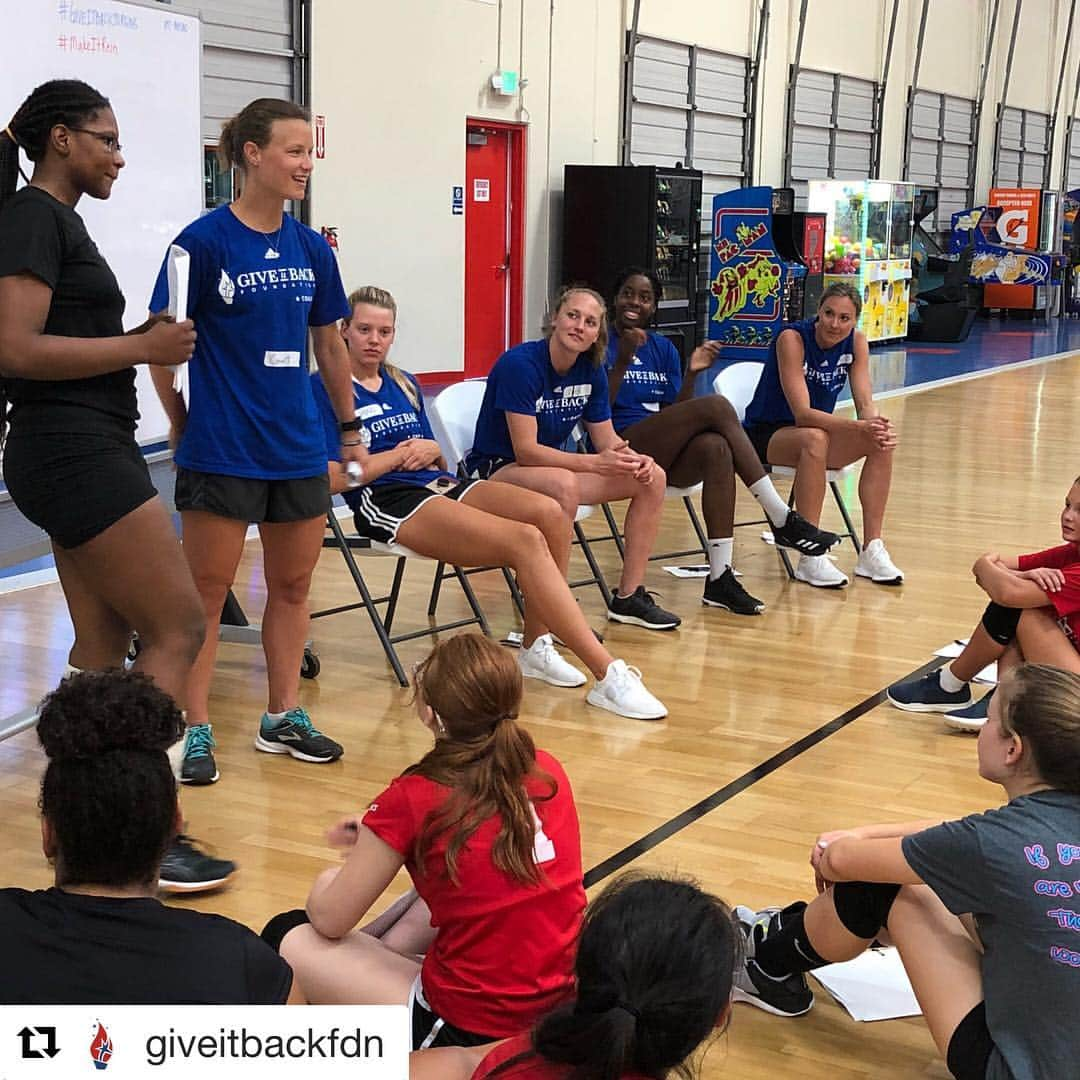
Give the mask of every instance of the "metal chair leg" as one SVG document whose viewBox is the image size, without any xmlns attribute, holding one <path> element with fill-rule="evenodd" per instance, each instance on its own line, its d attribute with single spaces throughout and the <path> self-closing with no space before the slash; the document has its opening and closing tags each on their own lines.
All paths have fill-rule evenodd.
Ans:
<svg viewBox="0 0 1080 1080">
<path fill-rule="evenodd" d="M 589 567 L 592 577 L 583 582 L 578 582 L 573 584 L 585 584 L 591 582 L 595 583 L 601 592 L 606 606 L 610 608 L 611 591 L 591 549 L 589 542 L 579 523 L 574 522 L 574 530 L 576 538 Z"/>
<path fill-rule="evenodd" d="M 860 554 L 862 549 L 857 536 L 854 524 L 850 516 L 843 498 L 836 482 L 830 480 L 830 487 L 837 506 L 847 529 L 847 534 L 851 539 L 857 555 Z"/>
<path fill-rule="evenodd" d="M 440 596 L 445 566 L 444 562 L 438 562 L 434 575 L 428 608 L 428 616 L 431 618 L 436 617 L 438 601 Z"/>
</svg>

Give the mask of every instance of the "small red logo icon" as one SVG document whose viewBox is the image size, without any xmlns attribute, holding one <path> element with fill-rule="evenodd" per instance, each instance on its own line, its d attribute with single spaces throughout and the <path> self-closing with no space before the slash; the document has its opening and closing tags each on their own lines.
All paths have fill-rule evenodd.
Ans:
<svg viewBox="0 0 1080 1080">
<path fill-rule="evenodd" d="M 102 1070 L 106 1068 L 113 1053 L 113 1044 L 104 1026 L 98 1020 L 97 1032 L 90 1046 L 90 1053 L 95 1069 Z"/>
</svg>

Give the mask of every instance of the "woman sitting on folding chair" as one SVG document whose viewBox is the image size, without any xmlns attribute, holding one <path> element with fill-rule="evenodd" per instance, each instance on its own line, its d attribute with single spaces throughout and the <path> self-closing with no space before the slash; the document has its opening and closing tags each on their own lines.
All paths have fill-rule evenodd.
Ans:
<svg viewBox="0 0 1080 1080">
<path fill-rule="evenodd" d="M 370 541 L 400 544 L 415 553 L 456 566 L 509 566 L 515 571 L 525 600 L 524 640 L 519 660 L 523 675 L 557 686 L 581 686 L 587 678 L 555 651 L 551 631 L 583 661 L 598 681 L 586 697 L 591 704 L 631 718 L 649 720 L 665 717 L 667 710 L 645 687 L 637 670 L 611 656 L 597 640 L 570 591 L 560 566 L 567 563 L 571 524 L 557 502 L 547 496 L 510 485 L 457 478 L 447 472 L 441 449 L 435 442 L 416 380 L 386 361 L 396 330 L 396 302 L 387 291 L 368 285 L 349 296 L 350 318 L 342 329 L 351 360 L 356 413 L 370 446 L 363 477 L 349 477 L 336 458 L 339 434 L 330 401 L 316 374 L 315 394 L 325 421 L 332 491 L 340 492 L 353 510 L 356 530 Z"/>
<path fill-rule="evenodd" d="M 654 317 L 663 288 L 653 271 L 631 266 L 620 272 L 614 286 L 614 332 L 609 339 L 606 357 L 613 424 L 617 432 L 636 451 L 650 455 L 667 473 L 668 482 L 681 488 L 703 483 L 702 504 L 708 539 L 709 576 L 704 587 L 703 603 L 745 616 L 762 613 L 765 604 L 747 593 L 732 570 L 736 473 L 762 507 L 777 543 L 804 554 L 822 555 L 839 539 L 835 534 L 819 530 L 787 507 L 776 491 L 730 403 L 720 393 L 694 398 L 694 376 L 712 366 L 721 350 L 718 340 L 704 343 L 692 352 L 684 381 L 681 357 L 669 339 L 646 329 Z"/>
<path fill-rule="evenodd" d="M 826 472 L 865 459 L 858 489 L 863 513 L 864 545 L 854 570 L 857 575 L 885 585 L 901 585 L 905 575 L 893 564 L 880 536 L 891 480 L 893 454 L 898 438 L 890 421 L 879 413 L 872 396 L 867 339 L 856 327 L 862 304 L 858 290 L 847 283 L 835 283 L 824 289 L 816 316 L 790 325 L 773 340 L 754 397 L 747 408 L 744 426 L 760 458 L 772 464 L 796 468 L 795 505 L 800 514 L 815 525 L 819 522 L 826 486 Z M 803 554 L 795 570 L 796 579 L 817 587 L 843 588 L 849 580 L 824 554 Z M 849 379 L 858 419 L 838 418 L 833 412 L 839 393 Z"/>
</svg>

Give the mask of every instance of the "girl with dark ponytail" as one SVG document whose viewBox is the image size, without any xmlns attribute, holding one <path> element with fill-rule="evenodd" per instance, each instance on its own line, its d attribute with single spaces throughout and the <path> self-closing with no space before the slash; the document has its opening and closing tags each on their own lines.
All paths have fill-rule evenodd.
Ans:
<svg viewBox="0 0 1080 1080">
<path fill-rule="evenodd" d="M 137 409 L 134 365 L 180 365 L 190 358 L 196 340 L 193 325 L 155 317 L 127 335 L 123 330 L 124 297 L 75 208 L 83 196 L 107 200 L 124 164 L 117 121 L 107 98 L 82 81 L 54 80 L 35 88 L 0 133 L 0 393 L 10 404 L 10 422 L 3 449 L 3 480 L 21 513 L 48 534 L 76 636 L 68 658 L 74 669 L 102 670 L 123 664 L 134 630 L 142 646 L 135 667 L 153 677 L 162 689 L 178 698 L 202 642 L 205 623 L 199 598 L 168 514 L 153 485 L 135 436 Z M 190 886 L 199 878 L 198 853 L 187 847 L 174 852 Z M 17 191 L 20 149 L 34 166 L 28 183 Z M 0 401 L 0 429 L 6 410 Z"/>
<path fill-rule="evenodd" d="M 414 1046 L 483 1044 L 525 1030 L 573 993 L 573 953 L 584 905 L 578 820 L 569 782 L 557 759 L 537 748 L 517 719 L 522 693 L 522 675 L 513 654 L 480 634 L 464 634 L 442 642 L 416 670 L 415 696 L 419 717 L 436 738 L 433 748 L 376 797 L 365 814 L 345 818 L 329 832 L 331 844 L 350 847 L 344 865 L 322 873 L 311 890 L 305 917 L 279 916 L 263 934 L 277 939 L 309 1000 L 320 1003 L 411 1004 Z M 404 864 L 417 889 L 360 932 L 353 929 Z"/>
<path fill-rule="evenodd" d="M 278 1004 L 302 999 L 291 993 L 292 977 L 287 965 L 248 929 L 223 917 L 163 906 L 156 898 L 160 864 L 180 825 L 176 784 L 166 751 L 178 739 L 184 725 L 175 702 L 144 675 L 118 670 L 72 675 L 42 702 L 37 731 L 48 761 L 40 791 L 42 850 L 55 869 L 55 887 L 37 891 L 0 889 L 0 1004 Z"/>
<path fill-rule="evenodd" d="M 577 987 L 576 1000 L 547 1016 L 532 1030 L 491 1048 L 430 1050 L 411 1055 L 410 1080 L 581 1080 L 641 1080 L 694 1074 L 688 1059 L 714 1032 L 725 1027 L 729 1017 L 734 967 L 740 955 L 734 921 L 729 907 L 691 882 L 627 874 L 611 883 L 591 904 L 583 924 L 575 967 Z"/>
</svg>

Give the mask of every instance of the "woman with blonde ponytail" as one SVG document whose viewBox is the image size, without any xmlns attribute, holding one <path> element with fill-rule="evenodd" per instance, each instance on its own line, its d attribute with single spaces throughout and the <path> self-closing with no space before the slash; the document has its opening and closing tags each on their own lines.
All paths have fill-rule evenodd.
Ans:
<svg viewBox="0 0 1080 1080">
<path fill-rule="evenodd" d="M 331 845 L 348 848 L 343 866 L 324 871 L 313 885 L 305 911 L 275 917 L 263 934 L 287 958 L 310 1001 L 317 1003 L 410 1004 L 413 1047 L 484 1044 L 525 1030 L 572 994 L 575 944 L 585 904 L 577 813 L 567 776 L 556 758 L 536 748 L 528 732 L 516 721 L 522 694 L 522 674 L 512 654 L 480 634 L 464 634 L 442 642 L 416 670 L 414 686 L 418 717 L 434 736 L 434 747 L 379 794 L 364 814 L 344 818 L 327 834 Z M 353 929 L 404 865 L 416 888 L 364 929 Z"/>
</svg>

